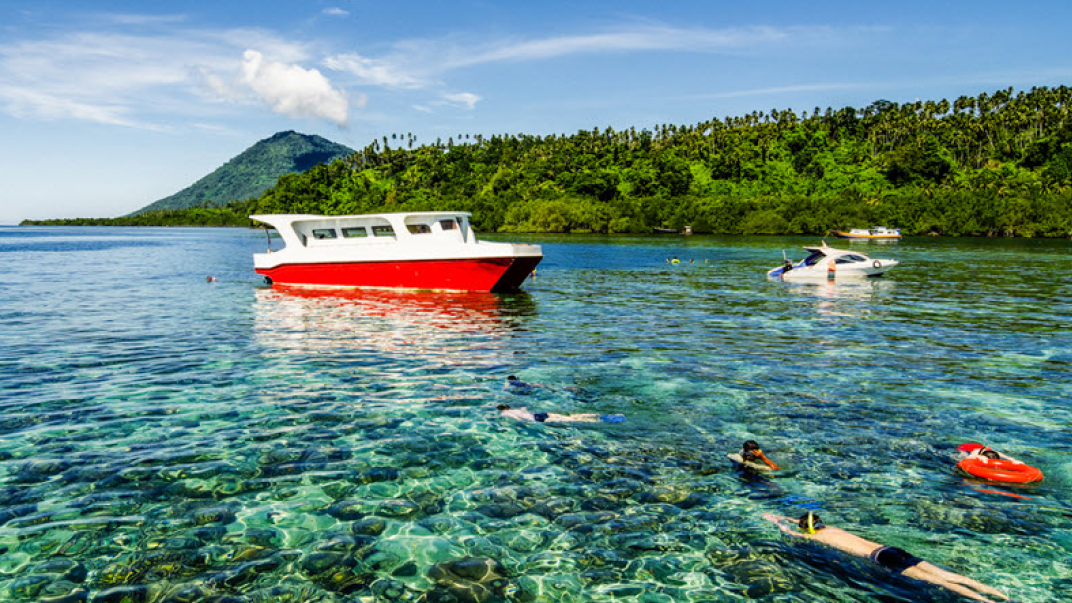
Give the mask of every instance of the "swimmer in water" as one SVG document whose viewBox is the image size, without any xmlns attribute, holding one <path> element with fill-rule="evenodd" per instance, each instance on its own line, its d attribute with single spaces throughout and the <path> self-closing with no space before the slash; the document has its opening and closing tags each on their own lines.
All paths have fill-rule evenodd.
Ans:
<svg viewBox="0 0 1072 603">
<path fill-rule="evenodd" d="M 983 595 L 993 596 L 1003 601 L 1010 601 L 1009 597 L 997 590 L 970 578 L 948 571 L 912 555 L 901 549 L 870 541 L 835 527 L 826 526 L 814 512 L 808 512 L 798 520 L 769 514 L 762 515 L 765 519 L 775 524 L 784 532 L 792 536 L 815 541 L 856 556 L 869 559 L 877 565 L 894 573 L 940 586 L 971 599 L 991 603 L 996 601 Z"/>
<path fill-rule="evenodd" d="M 726 455 L 732 460 L 742 464 L 750 468 L 765 470 L 767 467 L 771 470 L 777 470 L 781 468 L 765 456 L 758 443 L 753 440 L 747 440 L 742 447 L 742 451 L 738 454 L 732 454 Z"/>
<path fill-rule="evenodd" d="M 507 377 L 504 389 L 509 392 L 516 394 L 527 394 L 531 393 L 536 389 L 550 389 L 543 385 L 535 384 L 531 384 L 523 381 L 514 375 L 511 375 Z"/>
<path fill-rule="evenodd" d="M 625 421 L 625 416 L 620 414 L 608 415 L 601 415 L 594 413 L 590 413 L 566 415 L 554 413 L 533 413 L 525 407 L 513 408 L 505 404 L 497 406 L 502 416 L 521 420 L 552 423 L 559 422 L 583 422 L 596 423 L 600 422 L 617 423 Z"/>
</svg>

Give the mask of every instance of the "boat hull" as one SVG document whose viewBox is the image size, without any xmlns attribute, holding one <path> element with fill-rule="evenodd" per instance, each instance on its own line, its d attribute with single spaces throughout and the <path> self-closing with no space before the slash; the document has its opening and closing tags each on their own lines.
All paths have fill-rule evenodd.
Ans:
<svg viewBox="0 0 1072 603">
<path fill-rule="evenodd" d="M 888 261 L 879 268 L 868 268 L 856 269 L 840 268 L 833 272 L 828 271 L 826 267 L 820 267 L 794 268 L 788 272 L 784 272 L 784 267 L 777 267 L 768 271 L 768 277 L 775 278 L 788 282 L 804 282 L 872 278 L 881 277 L 887 271 L 898 264 L 894 261 Z"/>
<path fill-rule="evenodd" d="M 517 290 L 543 257 L 528 257 L 504 257 L 345 262 L 286 263 L 271 267 L 256 267 L 256 272 L 266 277 L 271 283 L 291 286 L 375 288 L 498 292 Z"/>
<path fill-rule="evenodd" d="M 863 229 L 856 229 L 849 231 L 840 231 L 836 230 L 830 231 L 835 237 L 844 239 L 857 240 L 898 240 L 902 238 L 900 231 L 896 229 L 888 229 L 884 227 L 875 227 L 877 228 L 867 230 Z"/>
<path fill-rule="evenodd" d="M 839 232 L 835 232 L 834 235 L 838 238 L 854 240 L 898 240 L 903 237 L 896 235 L 857 235 Z"/>
</svg>

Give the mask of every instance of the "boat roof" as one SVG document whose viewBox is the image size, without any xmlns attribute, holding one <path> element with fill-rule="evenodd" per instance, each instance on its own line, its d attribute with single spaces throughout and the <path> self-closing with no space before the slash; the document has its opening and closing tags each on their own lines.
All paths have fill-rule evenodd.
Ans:
<svg viewBox="0 0 1072 603">
<path fill-rule="evenodd" d="M 304 214 L 260 214 L 248 215 L 249 219 L 263 222 L 276 227 L 298 222 L 321 221 L 339 221 L 362 220 L 378 218 L 388 219 L 392 218 L 416 218 L 471 217 L 471 212 L 463 211 L 425 211 L 423 212 L 397 212 L 351 215 L 326 215 Z"/>
<path fill-rule="evenodd" d="M 864 254 L 854 251 L 845 250 L 833 248 L 826 245 L 825 241 L 823 241 L 820 246 L 803 246 L 804 249 L 812 253 L 818 252 L 827 255 L 836 255 L 852 253 L 866 257 Z"/>
</svg>

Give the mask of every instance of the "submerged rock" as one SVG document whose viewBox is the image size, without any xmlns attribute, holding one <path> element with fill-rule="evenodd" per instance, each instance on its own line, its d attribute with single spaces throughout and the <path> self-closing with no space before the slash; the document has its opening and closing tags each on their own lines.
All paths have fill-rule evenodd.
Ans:
<svg viewBox="0 0 1072 603">
<path fill-rule="evenodd" d="M 224 507 L 214 507 L 212 508 L 202 509 L 194 512 L 193 520 L 196 525 L 216 524 L 225 525 L 232 523 L 237 517 L 231 510 Z"/>
<path fill-rule="evenodd" d="M 372 583 L 371 589 L 379 601 L 396 601 L 409 600 L 415 597 L 413 593 L 409 592 L 405 584 L 397 580 L 387 579 L 379 579 Z"/>
<path fill-rule="evenodd" d="M 35 574 L 56 574 L 61 578 L 72 582 L 81 583 L 86 579 L 87 571 L 83 564 L 74 560 L 63 558 L 54 558 L 33 566 L 31 572 Z"/>
<path fill-rule="evenodd" d="M 342 500 L 331 505 L 326 509 L 327 514 L 341 520 L 357 520 L 363 518 L 365 514 L 362 509 L 366 503 L 359 500 Z"/>
<path fill-rule="evenodd" d="M 366 517 L 350 525 L 350 532 L 356 535 L 377 536 L 383 533 L 386 529 L 387 525 L 387 521 L 382 518 L 376 517 Z"/>
<path fill-rule="evenodd" d="M 436 582 L 436 587 L 425 594 L 428 602 L 441 601 L 457 601 L 463 603 L 481 603 L 502 597 L 509 582 L 504 569 L 497 561 L 487 558 L 470 558 L 444 562 L 435 565 L 428 571 L 428 576 Z"/>
<path fill-rule="evenodd" d="M 68 588 L 69 584 L 55 583 L 49 587 L 50 594 L 42 593 L 37 596 L 36 603 L 85 603 L 89 598 L 88 591 L 84 588 L 78 587 Z M 58 594 L 51 594 L 54 587 L 66 592 L 55 591 Z"/>
<path fill-rule="evenodd" d="M 160 603 L 199 603 L 207 599 L 211 593 L 209 589 L 201 585 L 194 584 L 181 585 L 166 593 L 160 601 Z"/>
<path fill-rule="evenodd" d="M 93 599 L 93 603 L 144 603 L 148 601 L 150 597 L 149 589 L 143 585 L 134 585 L 132 586 L 121 586 L 108 589 L 96 595 Z"/>
<path fill-rule="evenodd" d="M 10 596 L 15 599 L 32 599 L 47 585 L 53 581 L 54 577 L 46 575 L 28 575 L 17 578 L 7 585 L 7 591 Z"/>
</svg>

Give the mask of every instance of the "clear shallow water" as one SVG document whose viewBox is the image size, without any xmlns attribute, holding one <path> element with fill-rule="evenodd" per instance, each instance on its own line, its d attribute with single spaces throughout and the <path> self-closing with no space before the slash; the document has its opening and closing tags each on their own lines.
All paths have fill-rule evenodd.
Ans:
<svg viewBox="0 0 1072 603">
<path fill-rule="evenodd" d="M 902 263 L 885 280 L 798 286 L 765 280 L 764 271 L 814 239 L 534 237 L 548 256 L 522 294 L 510 295 L 300 292 L 266 288 L 252 271 L 251 254 L 265 246 L 262 233 L 242 230 L 0 228 L 0 599 L 32 601 L 640 601 L 956 601 L 950 594 L 885 574 L 862 561 L 783 537 L 759 515 L 817 510 L 827 522 L 904 549 L 1029 601 L 1049 601 L 1072 588 L 1072 408 L 1071 249 L 1069 241 L 909 240 L 894 244 L 843 243 Z M 955 446 L 964 441 L 982 441 L 1042 468 L 1044 483 L 1019 489 L 970 482 L 953 472 Z M 497 417 L 499 403 L 524 404 L 537 411 L 626 413 L 625 424 L 525 424 Z M 771 478 L 738 472 L 724 456 L 752 437 L 785 469 Z M 523 397 L 502 390 L 508 373 L 548 386 Z"/>
</svg>

